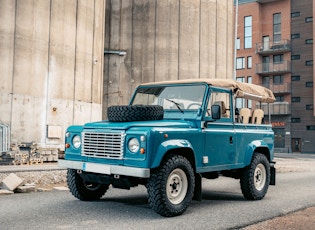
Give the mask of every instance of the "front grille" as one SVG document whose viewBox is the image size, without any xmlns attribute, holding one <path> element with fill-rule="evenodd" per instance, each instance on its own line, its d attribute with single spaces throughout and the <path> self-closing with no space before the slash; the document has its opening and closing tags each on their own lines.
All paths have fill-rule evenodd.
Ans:
<svg viewBox="0 0 315 230">
<path fill-rule="evenodd" d="M 90 132 L 83 132 L 82 135 L 82 147 L 81 154 L 84 156 L 103 158 L 118 159 L 122 159 L 123 155 L 124 144 L 124 140 L 125 134 L 123 133 L 110 133 Z"/>
</svg>

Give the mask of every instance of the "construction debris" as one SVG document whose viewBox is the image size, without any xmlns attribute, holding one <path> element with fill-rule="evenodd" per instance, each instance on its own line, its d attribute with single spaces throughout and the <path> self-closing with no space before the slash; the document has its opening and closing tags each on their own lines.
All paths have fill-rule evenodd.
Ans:
<svg viewBox="0 0 315 230">
<path fill-rule="evenodd" d="M 36 191 L 36 187 L 33 183 L 32 185 L 30 184 L 26 184 L 22 186 L 18 186 L 15 190 L 16 193 L 25 193 L 34 192 Z"/>
<path fill-rule="evenodd" d="M 13 173 L 10 174 L 5 178 L 4 179 L 2 182 L 2 187 L 6 190 L 13 191 L 19 186 L 23 183 L 23 180 L 15 174 Z"/>
<path fill-rule="evenodd" d="M 49 148 L 44 148 L 38 147 L 36 143 L 32 142 L 21 142 L 23 143 L 19 143 L 11 144 L 10 150 L 0 153 L 0 165 L 25 165 L 38 164 L 42 164 L 45 162 L 57 162 L 59 158 L 63 158 L 64 154 L 64 152 L 59 149 Z"/>
</svg>

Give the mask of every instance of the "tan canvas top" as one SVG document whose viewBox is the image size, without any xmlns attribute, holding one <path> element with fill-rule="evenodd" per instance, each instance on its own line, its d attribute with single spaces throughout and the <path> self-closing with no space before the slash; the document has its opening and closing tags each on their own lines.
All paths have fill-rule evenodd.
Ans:
<svg viewBox="0 0 315 230">
<path fill-rule="evenodd" d="M 219 87 L 228 88 L 234 91 L 236 95 L 236 97 L 241 98 L 249 99 L 257 101 L 271 103 L 275 102 L 275 98 L 273 92 L 270 90 L 264 87 L 258 85 L 247 83 L 238 82 L 234 80 L 230 79 L 187 79 L 185 80 L 167 81 L 147 83 L 141 84 L 142 85 L 153 85 L 170 84 L 201 83 L 205 83 L 214 86 Z"/>
</svg>

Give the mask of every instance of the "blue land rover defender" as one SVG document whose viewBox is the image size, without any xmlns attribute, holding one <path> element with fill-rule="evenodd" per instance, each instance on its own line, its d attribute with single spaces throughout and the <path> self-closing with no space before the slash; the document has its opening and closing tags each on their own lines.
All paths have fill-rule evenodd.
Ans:
<svg viewBox="0 0 315 230">
<path fill-rule="evenodd" d="M 65 139 L 65 160 L 59 160 L 59 166 L 67 169 L 67 182 L 72 195 L 81 200 L 96 200 L 101 198 L 110 187 L 126 189 L 139 185 L 145 185 L 148 192 L 148 202 L 151 208 L 163 216 L 175 216 L 180 215 L 185 211 L 192 199 L 201 200 L 202 196 L 202 178 L 214 179 L 223 176 L 239 179 L 241 190 L 245 198 L 249 200 L 259 200 L 264 197 L 270 185 L 275 185 L 274 150 L 274 134 L 261 106 L 275 101 L 275 97 L 271 91 L 263 87 L 231 80 L 215 79 L 186 80 L 158 82 L 142 84 L 136 88 L 129 105 L 109 107 L 107 112 L 108 120 L 98 122 L 88 123 L 82 126 L 71 126 L 66 130 Z M 250 100 L 253 110 L 243 107 L 245 100 Z"/>
</svg>

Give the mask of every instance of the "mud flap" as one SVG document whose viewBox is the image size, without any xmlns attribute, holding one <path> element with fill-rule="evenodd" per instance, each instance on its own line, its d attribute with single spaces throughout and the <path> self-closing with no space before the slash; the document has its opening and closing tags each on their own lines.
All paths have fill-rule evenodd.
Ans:
<svg viewBox="0 0 315 230">
<path fill-rule="evenodd" d="M 201 174 L 197 173 L 195 173 L 195 186 L 193 200 L 200 201 L 202 200 L 202 178 Z"/>
<path fill-rule="evenodd" d="M 270 165 L 270 183 L 268 184 L 272 185 L 276 185 L 276 170 L 274 166 L 275 164 L 275 162 L 271 162 Z"/>
</svg>

